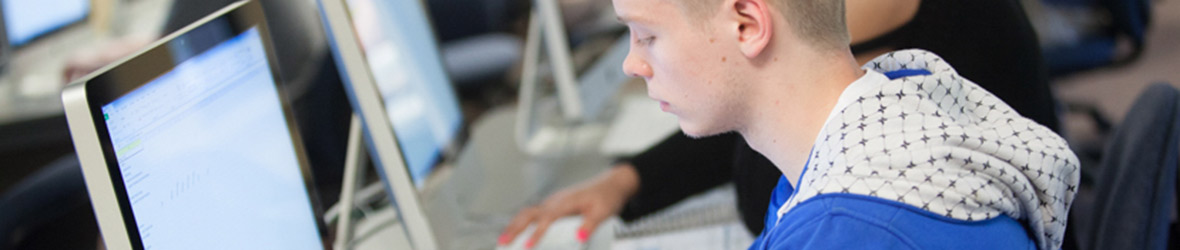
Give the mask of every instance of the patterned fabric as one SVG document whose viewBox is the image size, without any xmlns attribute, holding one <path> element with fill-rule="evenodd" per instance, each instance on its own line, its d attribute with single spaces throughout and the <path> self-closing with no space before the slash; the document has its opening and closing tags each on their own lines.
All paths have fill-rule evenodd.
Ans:
<svg viewBox="0 0 1180 250">
<path fill-rule="evenodd" d="M 863 94 L 826 123 L 819 137 L 796 193 L 779 210 L 780 217 L 801 202 L 820 194 L 847 193 L 866 195 L 900 202 L 951 218 L 966 221 L 986 220 L 1004 214 L 1027 223 L 1041 249 L 1058 249 L 1062 245 L 1068 210 L 1076 192 L 1079 178 L 1078 161 L 1063 139 L 1045 127 L 1023 117 L 990 93 L 960 76 L 938 56 L 923 50 L 903 50 L 881 56 L 866 65 L 864 69 L 885 72 L 910 69 L 925 69 L 933 74 L 896 79 Z"/>
</svg>

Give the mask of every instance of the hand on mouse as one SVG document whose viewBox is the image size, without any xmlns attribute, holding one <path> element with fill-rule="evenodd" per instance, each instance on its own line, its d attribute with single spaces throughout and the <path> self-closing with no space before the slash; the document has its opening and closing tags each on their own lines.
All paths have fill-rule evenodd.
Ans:
<svg viewBox="0 0 1180 250">
<path fill-rule="evenodd" d="M 579 228 L 575 237 L 583 244 L 587 240 L 601 222 L 618 213 L 627 200 L 635 193 L 639 186 L 638 175 L 633 167 L 627 163 L 613 168 L 591 179 L 574 186 L 559 191 L 551 195 L 539 204 L 522 209 L 510 222 L 504 229 L 497 243 L 502 246 L 509 244 L 523 231 L 531 224 L 535 224 L 535 228 L 525 244 L 525 248 L 531 248 L 544 234 L 551 223 L 560 218 L 572 215 L 582 215 L 583 223 Z"/>
</svg>

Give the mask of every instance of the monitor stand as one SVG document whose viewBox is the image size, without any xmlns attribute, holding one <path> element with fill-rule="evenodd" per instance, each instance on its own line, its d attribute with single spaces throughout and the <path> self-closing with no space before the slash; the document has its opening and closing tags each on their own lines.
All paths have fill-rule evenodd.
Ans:
<svg viewBox="0 0 1180 250">
<path fill-rule="evenodd" d="M 358 185 L 358 179 L 364 180 L 363 176 L 366 172 L 361 170 L 361 166 L 368 155 L 364 147 L 363 134 L 363 124 L 358 115 L 354 113 L 351 118 L 348 139 L 342 184 L 340 198 L 336 206 L 332 206 L 339 214 L 335 217 L 338 222 L 335 231 L 335 236 L 333 245 L 333 249 L 350 249 L 352 243 L 354 239 L 353 231 L 354 227 L 353 213 L 356 207 L 356 197 Z M 397 220 L 396 213 L 392 213 L 392 217 L 388 220 Z M 410 246 L 408 238 L 403 241 L 405 246 Z M 400 234 L 404 240 L 404 231 Z M 330 217 L 325 222 L 330 222 Z M 399 229 L 401 227 L 390 227 Z"/>
<path fill-rule="evenodd" d="M 632 79 L 621 71 L 621 66 L 629 50 L 629 37 L 625 35 L 619 38 L 579 77 L 576 72 L 560 8 L 556 0 L 534 0 L 535 7 L 529 19 L 528 32 L 522 62 L 515 131 L 517 147 L 532 156 L 551 156 L 558 153 L 552 150 L 564 147 L 566 151 L 571 146 L 588 146 L 604 136 L 607 130 L 605 119 L 611 117 L 610 108 L 623 85 Z M 539 91 L 542 72 L 552 73 L 555 94 L 551 96 L 542 96 Z M 544 53 L 548 65 L 543 65 L 541 58 Z M 575 150 L 598 150 L 595 148 L 578 148 Z"/>
</svg>

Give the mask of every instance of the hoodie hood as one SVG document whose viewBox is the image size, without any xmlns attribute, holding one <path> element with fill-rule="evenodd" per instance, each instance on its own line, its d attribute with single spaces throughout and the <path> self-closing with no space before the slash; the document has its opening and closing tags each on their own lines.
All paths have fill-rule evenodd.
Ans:
<svg viewBox="0 0 1180 250">
<path fill-rule="evenodd" d="M 786 202 L 780 212 L 786 211 L 803 201 L 821 194 L 847 193 L 871 196 L 901 202 L 948 218 L 965 221 L 987 220 L 1003 214 L 1019 220 L 1027 226 L 1041 249 L 1059 249 L 1063 240 L 1068 210 L 1076 192 L 1079 178 L 1078 161 L 1064 140 L 1048 128 L 1023 117 L 991 93 L 957 74 L 953 68 L 935 54 L 921 50 L 904 50 L 883 55 L 865 65 L 864 69 L 884 73 L 902 70 L 924 70 L 931 73 L 895 79 L 866 92 L 839 112 L 824 125 L 795 195 Z"/>
</svg>

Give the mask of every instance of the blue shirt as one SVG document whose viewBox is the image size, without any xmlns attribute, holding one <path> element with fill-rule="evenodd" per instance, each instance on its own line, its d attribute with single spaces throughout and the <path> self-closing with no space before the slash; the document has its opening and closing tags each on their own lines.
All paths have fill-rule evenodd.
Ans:
<svg viewBox="0 0 1180 250">
<path fill-rule="evenodd" d="M 797 205 L 779 219 L 775 211 L 796 191 L 782 176 L 773 192 L 766 217 L 766 227 L 749 249 L 753 250 L 762 249 L 1036 249 L 1036 243 L 1028 234 L 1020 222 L 1005 215 L 982 221 L 969 222 L 952 219 L 902 203 L 868 196 L 852 194 L 827 194 L 814 197 Z"/>
</svg>

